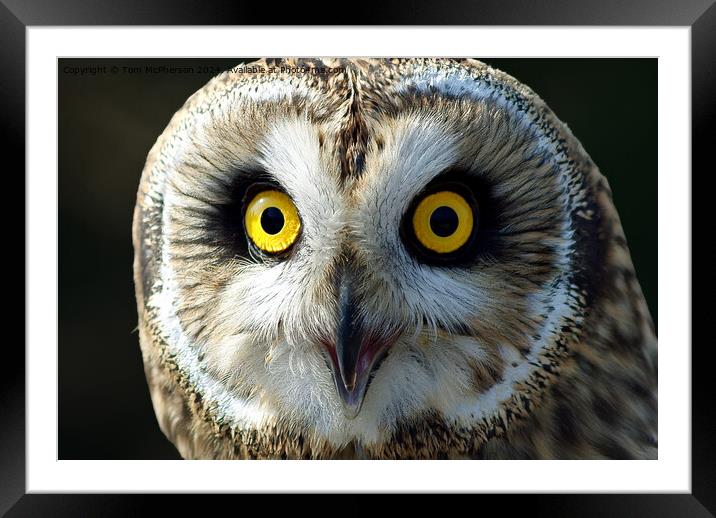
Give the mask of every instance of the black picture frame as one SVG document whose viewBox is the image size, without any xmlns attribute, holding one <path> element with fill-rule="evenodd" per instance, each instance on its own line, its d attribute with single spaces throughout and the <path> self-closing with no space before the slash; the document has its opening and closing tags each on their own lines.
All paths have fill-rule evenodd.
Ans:
<svg viewBox="0 0 716 518">
<path fill-rule="evenodd" d="M 350 18 L 351 24 L 480 25 L 629 25 L 690 26 L 692 42 L 692 170 L 705 173 L 714 171 L 711 156 L 716 116 L 716 7 L 713 0 L 686 0 L 668 2 L 664 0 L 610 0 L 599 2 L 567 0 L 525 2 L 518 0 L 490 0 L 473 3 L 462 0 L 449 6 L 423 0 L 409 5 L 381 3 L 375 6 L 361 6 L 360 12 Z M 9 155 L 17 157 L 17 168 L 25 170 L 25 154 L 16 152 L 25 148 L 25 90 L 26 28 L 33 26 L 56 25 L 185 25 L 244 24 L 254 21 L 273 21 L 275 15 L 260 10 L 256 5 L 239 5 L 227 0 L 197 3 L 163 0 L 149 3 L 133 0 L 120 5 L 110 0 L 83 2 L 79 0 L 44 1 L 0 0 L 0 124 L 0 143 Z M 605 495 L 533 495 L 513 498 L 509 508 L 516 512 L 515 505 L 533 514 L 595 516 L 714 516 L 716 510 L 716 450 L 712 442 L 716 429 L 714 410 L 714 389 L 710 377 L 710 340 L 692 348 L 692 490 L 691 494 Z M 3 375 L 0 379 L 0 511 L 8 516 L 125 516 L 137 514 L 158 499 L 140 495 L 51 495 L 25 494 L 25 355 L 21 347 L 6 347 L 3 353 Z M 307 19 L 312 24 L 327 22 L 327 11 L 308 17 L 302 3 L 299 8 L 282 8 L 279 22 L 296 22 Z M 171 513 L 173 507 L 185 506 L 185 498 L 161 497 L 163 513 Z"/>
</svg>

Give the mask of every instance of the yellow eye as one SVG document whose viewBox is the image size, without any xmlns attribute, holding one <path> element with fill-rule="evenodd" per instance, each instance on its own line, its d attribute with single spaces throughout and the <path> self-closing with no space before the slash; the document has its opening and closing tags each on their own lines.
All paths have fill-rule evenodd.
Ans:
<svg viewBox="0 0 716 518">
<path fill-rule="evenodd" d="M 246 207 L 244 221 L 246 232 L 255 245 L 260 249 L 269 253 L 279 253 L 288 249 L 296 240 L 300 232 L 301 222 L 296 208 L 289 196 L 282 192 L 275 190 L 265 190 L 256 195 Z"/>
<path fill-rule="evenodd" d="M 412 223 L 415 236 L 423 247 L 439 254 L 445 254 L 453 252 L 461 248 L 470 238 L 473 232 L 474 220 L 472 207 L 464 197 L 452 191 L 440 191 L 425 196 L 418 204 L 413 214 Z"/>
</svg>

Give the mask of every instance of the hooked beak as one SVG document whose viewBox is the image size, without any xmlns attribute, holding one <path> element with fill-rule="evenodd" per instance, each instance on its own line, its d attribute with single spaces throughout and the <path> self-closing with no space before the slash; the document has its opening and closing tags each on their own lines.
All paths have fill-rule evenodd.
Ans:
<svg viewBox="0 0 716 518">
<path fill-rule="evenodd" d="M 334 341 L 325 340 L 324 344 L 329 353 L 336 389 L 342 401 L 346 417 L 353 420 L 360 411 L 371 377 L 390 347 L 400 334 L 398 332 L 386 337 L 384 332 L 368 330 L 360 319 L 359 308 L 355 295 L 355 287 L 354 274 L 344 269 L 340 274 L 338 289 L 338 326 Z"/>
</svg>

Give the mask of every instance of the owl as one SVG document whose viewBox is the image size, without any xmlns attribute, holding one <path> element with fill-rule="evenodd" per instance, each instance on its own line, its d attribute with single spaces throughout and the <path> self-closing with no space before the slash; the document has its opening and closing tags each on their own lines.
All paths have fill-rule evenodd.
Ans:
<svg viewBox="0 0 716 518">
<path fill-rule="evenodd" d="M 284 459 L 648 459 L 657 457 L 657 373 L 655 329 L 638 281 L 608 183 L 575 137 L 534 92 L 510 76 L 475 60 L 429 59 L 265 59 L 221 73 L 186 101 L 149 152 L 138 191 L 133 227 L 134 271 L 140 340 L 146 376 L 159 425 L 184 458 L 221 459 L 267 458 Z"/>
</svg>

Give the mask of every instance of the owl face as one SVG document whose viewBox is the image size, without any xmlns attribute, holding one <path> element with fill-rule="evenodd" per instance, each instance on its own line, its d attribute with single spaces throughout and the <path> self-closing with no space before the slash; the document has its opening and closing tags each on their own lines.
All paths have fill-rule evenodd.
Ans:
<svg viewBox="0 0 716 518">
<path fill-rule="evenodd" d="M 506 75 L 475 61 L 421 60 L 388 61 L 348 60 L 329 63 L 339 71 L 321 74 L 268 72 L 254 75 L 221 74 L 186 102 L 150 153 L 139 195 L 135 228 L 140 316 L 149 330 L 142 347 L 154 350 L 201 400 L 211 421 L 240 430 L 283 429 L 337 449 L 353 442 L 368 448 L 388 440 L 401 430 L 422 426 L 437 416 L 463 429 L 487 429 L 528 411 L 538 401 L 540 388 L 556 371 L 568 345 L 579 337 L 600 252 L 594 240 L 598 219 L 595 203 L 596 178 L 585 173 L 592 166 L 579 144 L 533 92 Z"/>
</svg>

